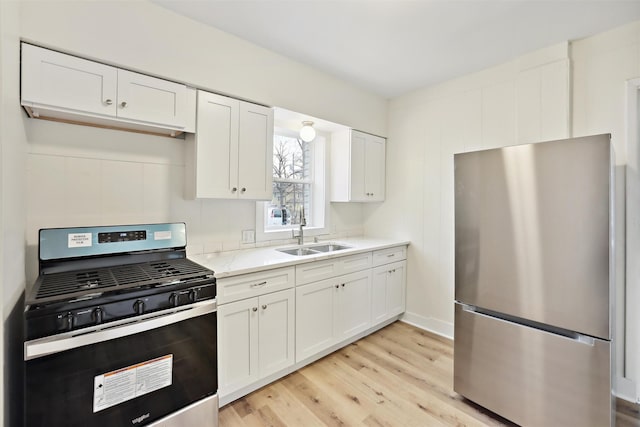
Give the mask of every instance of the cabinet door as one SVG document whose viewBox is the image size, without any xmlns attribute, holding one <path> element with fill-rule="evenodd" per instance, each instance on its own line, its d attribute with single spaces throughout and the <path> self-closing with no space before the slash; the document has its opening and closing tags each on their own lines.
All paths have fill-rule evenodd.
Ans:
<svg viewBox="0 0 640 427">
<path fill-rule="evenodd" d="M 387 282 L 389 274 L 389 270 L 386 265 L 372 269 L 372 321 L 374 325 L 388 319 L 387 300 Z"/>
<path fill-rule="evenodd" d="M 185 85 L 119 69 L 118 76 L 117 117 L 121 118 L 147 122 L 153 124 L 180 128 L 184 128 L 186 123 L 186 105 L 187 89 Z"/>
<path fill-rule="evenodd" d="M 23 105 L 34 106 L 34 104 L 89 114 L 115 117 L 116 111 L 117 69 L 106 65 L 26 44 L 22 44 L 22 56 L 21 95 Z"/>
<path fill-rule="evenodd" d="M 365 159 L 366 153 L 367 135 L 357 131 L 352 131 L 351 138 L 351 174 L 350 178 L 351 182 L 350 191 L 350 201 L 368 201 L 368 198 L 365 194 L 366 190 Z"/>
<path fill-rule="evenodd" d="M 302 286 L 296 288 L 296 362 L 299 362 L 329 347 L 335 343 L 334 334 L 336 320 L 335 301 L 340 288 L 338 283 L 335 279 L 331 279 Z"/>
<path fill-rule="evenodd" d="M 364 191 L 367 201 L 383 201 L 385 197 L 385 157 L 386 139 L 375 136 L 368 135 L 364 156 L 365 182 L 365 187 Z"/>
<path fill-rule="evenodd" d="M 199 90 L 197 106 L 197 131 L 195 137 L 194 161 L 195 165 L 195 198 L 237 198 L 238 150 L 239 101 L 234 99 L 205 92 Z"/>
<path fill-rule="evenodd" d="M 405 312 L 406 306 L 406 299 L 405 295 L 406 283 L 406 261 L 402 261 L 391 265 L 391 269 L 387 278 L 386 292 L 387 298 L 387 306 L 388 318 Z"/>
<path fill-rule="evenodd" d="M 295 289 L 290 289 L 261 296 L 259 300 L 259 368 L 260 376 L 264 377 L 292 365 L 295 361 L 294 352 L 294 317 Z"/>
<path fill-rule="evenodd" d="M 337 312 L 338 314 L 338 323 L 337 340 L 340 341 L 351 337 L 369 328 L 371 324 L 371 269 L 366 271 L 350 274 L 337 278 L 340 282 L 340 289 Z"/>
<path fill-rule="evenodd" d="M 258 298 L 253 298 L 219 306 L 218 311 L 218 365 L 220 393 L 224 395 L 239 389 L 259 379 L 258 350 Z"/>
<path fill-rule="evenodd" d="M 238 151 L 239 158 L 238 167 L 238 180 L 239 198 L 258 200 L 272 200 L 273 158 L 273 109 L 240 101 L 240 121 Z"/>
</svg>

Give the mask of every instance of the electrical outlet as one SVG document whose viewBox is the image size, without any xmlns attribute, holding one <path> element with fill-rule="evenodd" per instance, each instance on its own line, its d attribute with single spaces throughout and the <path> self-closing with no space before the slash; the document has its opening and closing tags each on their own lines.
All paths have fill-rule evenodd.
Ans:
<svg viewBox="0 0 640 427">
<path fill-rule="evenodd" d="M 242 243 L 254 243 L 255 241 L 255 230 L 243 230 L 242 233 Z"/>
</svg>

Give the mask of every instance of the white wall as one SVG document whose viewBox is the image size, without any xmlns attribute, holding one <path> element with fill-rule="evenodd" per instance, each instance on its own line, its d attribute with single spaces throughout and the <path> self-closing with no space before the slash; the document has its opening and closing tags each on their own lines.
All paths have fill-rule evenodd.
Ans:
<svg viewBox="0 0 640 427">
<path fill-rule="evenodd" d="M 27 282 L 31 283 L 37 276 L 37 255 L 38 233 L 39 228 L 91 225 L 183 221 L 187 223 L 189 254 L 235 250 L 256 246 L 241 243 L 241 230 L 255 229 L 255 202 L 232 200 L 184 200 L 185 153 L 184 140 L 27 119 L 25 126 L 29 143 L 27 170 Z M 362 234 L 362 207 L 357 204 L 331 204 L 331 232 L 337 237 Z M 284 242 L 261 242 L 265 245 Z"/>
<path fill-rule="evenodd" d="M 389 142 L 387 146 L 387 201 L 384 205 L 365 207 L 365 234 L 406 238 L 412 241 L 409 251 L 407 309 L 406 320 L 447 336 L 453 336 L 454 259 L 453 196 L 453 153 L 513 144 L 601 133 L 612 133 L 618 168 L 623 172 L 626 158 L 625 121 L 625 80 L 640 75 L 639 44 L 640 23 L 635 23 L 598 36 L 572 43 L 553 46 L 495 67 L 391 100 L 389 110 Z M 617 295 L 620 306 L 624 307 L 624 199 L 617 206 L 619 256 L 616 268 L 618 275 Z M 618 336 L 618 377 L 622 375 L 623 338 Z M 624 330 L 623 310 L 618 310 L 617 331 Z M 638 333 L 637 317 L 636 322 L 627 326 L 627 333 Z M 619 190 L 624 188 L 624 173 L 620 173 L 618 183 Z M 628 364 L 637 365 L 639 360 L 627 360 Z"/>
<path fill-rule="evenodd" d="M 0 2 L 0 166 L 1 171 L 0 182 L 0 252 L 2 256 L 0 260 L 0 278 L 2 289 L 3 350 L 0 356 L 3 366 L 2 374 L 4 415 L 0 422 L 9 425 L 17 425 L 21 412 L 21 399 L 12 398 L 12 393 L 20 393 L 21 383 L 22 301 L 21 297 L 25 286 L 24 253 L 25 229 L 26 149 L 23 114 L 19 105 L 19 42 L 19 4 L 12 2 Z"/>
</svg>

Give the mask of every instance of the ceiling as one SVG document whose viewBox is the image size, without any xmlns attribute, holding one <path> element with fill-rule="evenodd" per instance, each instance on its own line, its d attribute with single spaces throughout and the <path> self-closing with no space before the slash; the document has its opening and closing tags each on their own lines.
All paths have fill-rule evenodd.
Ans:
<svg viewBox="0 0 640 427">
<path fill-rule="evenodd" d="M 390 98 L 430 85 L 496 65 L 528 52 L 564 41 L 586 37 L 640 18 L 640 0 L 412 0 L 152 0 L 154 3 L 331 74 L 369 91 Z"/>
</svg>

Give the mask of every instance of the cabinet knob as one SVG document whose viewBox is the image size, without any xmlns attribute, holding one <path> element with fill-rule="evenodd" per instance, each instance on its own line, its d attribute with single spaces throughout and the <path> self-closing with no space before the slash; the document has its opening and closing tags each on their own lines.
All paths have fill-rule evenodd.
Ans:
<svg viewBox="0 0 640 427">
<path fill-rule="evenodd" d="M 113 103 L 114 102 L 110 99 L 106 99 L 104 102 L 105 105 L 112 105 Z"/>
<path fill-rule="evenodd" d="M 253 307 L 252 310 L 254 312 L 255 312 L 259 309 L 257 307 Z"/>
<path fill-rule="evenodd" d="M 338 283 L 337 285 L 336 283 L 335 288 L 338 289 L 339 287 Z"/>
<path fill-rule="evenodd" d="M 127 106 L 127 102 L 123 101 L 123 103 L 122 101 L 120 105 L 123 109 L 124 108 Z"/>
<path fill-rule="evenodd" d="M 345 283 L 343 283 L 340 285 L 344 288 L 345 287 Z"/>
<path fill-rule="evenodd" d="M 265 304 L 264 305 L 263 303 L 262 308 L 264 311 L 267 307 L 267 305 Z"/>
<path fill-rule="evenodd" d="M 246 192 L 246 188 L 244 187 L 242 188 L 241 189 L 241 193 L 242 193 Z"/>
<path fill-rule="evenodd" d="M 231 191 L 233 192 L 231 193 L 235 193 L 237 190 L 236 186 L 235 188 L 234 186 Z"/>
</svg>

